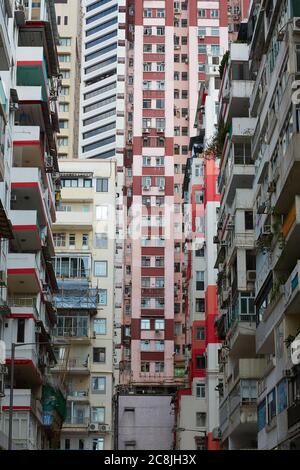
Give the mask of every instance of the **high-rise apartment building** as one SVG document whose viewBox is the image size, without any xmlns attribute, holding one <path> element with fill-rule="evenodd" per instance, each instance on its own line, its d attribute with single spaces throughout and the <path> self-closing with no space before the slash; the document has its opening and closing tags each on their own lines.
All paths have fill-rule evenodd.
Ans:
<svg viewBox="0 0 300 470">
<path fill-rule="evenodd" d="M 298 286 L 299 262 L 298 226 L 299 222 L 298 146 L 299 136 L 299 95 L 298 91 L 300 30 L 299 25 L 300 10 L 298 1 L 291 0 L 283 1 L 252 1 L 248 23 L 248 37 L 239 38 L 250 44 L 232 44 L 221 90 L 221 114 L 228 127 L 223 149 L 219 186 L 222 193 L 218 237 L 219 243 L 218 258 L 220 287 L 219 305 L 222 314 L 218 321 L 219 334 L 226 340 L 221 356 L 220 366 L 225 378 L 223 397 L 220 404 L 220 428 L 222 445 L 226 448 L 299 449 L 299 356 L 297 352 L 300 331 Z"/>
<path fill-rule="evenodd" d="M 221 200 L 216 241 L 218 248 L 216 263 L 218 270 L 218 295 L 220 315 L 217 321 L 217 328 L 220 337 L 224 340 L 220 355 L 220 429 L 221 445 L 223 449 L 249 449 L 257 447 L 257 385 L 265 364 L 264 358 L 256 358 L 255 341 L 256 318 L 255 313 L 255 259 L 253 199 L 252 188 L 255 176 L 255 168 L 251 153 L 251 140 L 255 127 L 255 119 L 248 117 L 250 98 L 254 83 L 249 74 L 249 45 L 242 41 L 243 36 L 239 35 L 240 42 L 230 44 L 228 60 L 224 67 L 220 93 L 219 136 L 221 140 L 222 152 L 220 163 L 220 175 L 218 183 Z"/>
<path fill-rule="evenodd" d="M 58 55 L 60 70 L 60 75 L 61 83 L 58 100 L 59 122 L 60 134 L 58 138 L 58 155 L 59 159 L 78 158 L 79 115 L 80 95 L 80 70 L 82 39 L 81 35 L 82 21 L 82 13 L 81 0 L 54 0 L 59 38 Z"/>
<path fill-rule="evenodd" d="M 62 382 L 51 377 L 50 368 L 56 361 L 51 341 L 51 333 L 56 320 L 56 315 L 52 302 L 52 292 L 57 286 L 51 259 L 54 254 L 52 226 L 56 216 L 56 202 L 59 189 L 56 134 L 58 130 L 58 117 L 56 103 L 58 88 L 58 61 L 56 47 L 58 38 L 53 1 L 35 2 L 30 0 L 25 2 L 2 2 L 0 12 L 1 43 L 0 52 L 1 116 L 1 277 L 1 302 L 0 337 L 5 346 L 5 375 L 1 374 L 0 447 L 33 450 L 52 448 L 56 447 L 65 410 Z M 13 388 L 12 407 L 10 400 L 11 384 Z M 11 222 L 7 224 L 7 215 Z"/>
<path fill-rule="evenodd" d="M 90 161 L 72 160 L 60 164 L 62 191 L 62 197 L 57 214 L 57 220 L 54 226 L 54 240 L 56 249 L 55 270 L 58 282 L 58 293 L 55 297 L 55 305 L 58 311 L 57 325 L 54 333 L 59 346 L 59 340 L 64 339 L 69 343 L 69 347 L 58 351 L 60 360 L 54 374 L 67 374 L 67 415 L 61 432 L 61 449 L 100 450 L 109 450 L 113 448 L 112 398 L 114 383 L 113 371 L 114 367 L 113 353 L 114 345 L 114 301 L 115 212 L 116 200 L 115 190 L 116 176 L 116 162 L 110 159 L 104 160 L 88 160 Z"/>
<path fill-rule="evenodd" d="M 127 87 L 126 172 L 126 189 L 129 229 L 125 247 L 124 324 L 130 336 L 124 336 L 121 383 L 134 393 L 156 393 L 157 404 L 163 395 L 172 395 L 185 383 L 185 312 L 183 308 L 183 246 L 182 187 L 186 164 L 189 154 L 190 138 L 196 135 L 194 124 L 198 101 L 199 81 L 204 81 L 207 55 L 212 55 L 211 64 L 217 70 L 219 66 L 219 58 L 228 48 L 227 25 L 227 5 L 222 2 L 202 2 L 144 1 L 140 2 L 128 2 L 127 51 Z M 144 438 L 136 429 L 136 438 L 132 438 L 138 450 Z M 145 402 L 152 397 L 144 397 Z M 160 446 L 158 437 L 156 445 Z M 174 412 L 170 404 L 170 412 Z"/>
<path fill-rule="evenodd" d="M 213 63 L 213 58 L 209 56 L 206 65 L 206 80 L 200 86 L 197 112 L 195 116 L 195 125 L 198 135 L 191 139 L 192 154 L 188 161 L 183 187 L 184 195 L 185 261 L 185 289 L 184 302 L 186 322 L 186 363 L 188 383 L 185 389 L 179 391 L 176 412 L 176 443 L 178 449 L 218 449 L 218 436 L 214 436 L 219 422 L 218 410 L 214 407 L 218 397 L 218 358 L 219 340 L 215 333 L 215 320 L 217 316 L 216 273 L 214 268 L 215 248 L 213 241 L 213 232 L 216 226 L 216 220 L 219 203 L 219 196 L 217 192 L 218 164 L 207 148 L 214 136 L 217 117 L 218 92 L 220 84 L 219 69 Z"/>
</svg>

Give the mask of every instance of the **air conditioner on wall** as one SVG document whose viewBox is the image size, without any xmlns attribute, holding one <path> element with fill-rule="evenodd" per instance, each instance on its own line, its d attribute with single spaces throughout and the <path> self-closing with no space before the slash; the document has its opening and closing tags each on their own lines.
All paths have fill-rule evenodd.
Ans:
<svg viewBox="0 0 300 470">
<path fill-rule="evenodd" d="M 89 426 L 89 431 L 92 432 L 98 432 L 99 430 L 99 424 L 97 423 L 90 423 Z"/>
<path fill-rule="evenodd" d="M 293 20 L 293 30 L 299 32 L 300 32 L 300 17 L 294 17 Z"/>
</svg>

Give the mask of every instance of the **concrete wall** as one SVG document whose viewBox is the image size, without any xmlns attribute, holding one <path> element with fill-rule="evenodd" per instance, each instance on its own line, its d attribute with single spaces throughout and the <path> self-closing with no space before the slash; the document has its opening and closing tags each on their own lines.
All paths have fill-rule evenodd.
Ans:
<svg viewBox="0 0 300 470">
<path fill-rule="evenodd" d="M 130 442 L 135 441 L 135 450 L 171 450 L 173 443 L 174 411 L 172 411 L 171 396 L 151 396 L 128 395 L 119 397 L 118 434 L 118 446 L 119 450 L 124 450 L 129 448 L 125 444 Z M 134 409 L 134 411 L 126 411 L 126 408 Z"/>
</svg>

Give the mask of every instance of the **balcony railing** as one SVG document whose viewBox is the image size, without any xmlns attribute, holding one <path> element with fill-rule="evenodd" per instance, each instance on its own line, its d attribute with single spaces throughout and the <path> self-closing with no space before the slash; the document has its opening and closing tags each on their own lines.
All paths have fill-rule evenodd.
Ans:
<svg viewBox="0 0 300 470">
<path fill-rule="evenodd" d="M 300 402 L 297 402 L 293 404 L 293 405 L 289 407 L 287 411 L 288 421 L 288 428 L 290 428 L 297 424 L 298 423 L 300 423 Z"/>
<path fill-rule="evenodd" d="M 75 338 L 80 338 L 84 337 L 88 338 L 89 336 L 89 329 L 86 325 L 86 327 L 58 327 L 54 329 L 54 336 L 60 337 Z"/>
</svg>

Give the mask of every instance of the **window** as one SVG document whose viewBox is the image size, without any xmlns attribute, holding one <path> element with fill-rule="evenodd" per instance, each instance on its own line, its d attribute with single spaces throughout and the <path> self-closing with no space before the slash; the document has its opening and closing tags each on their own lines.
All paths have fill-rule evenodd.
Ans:
<svg viewBox="0 0 300 470">
<path fill-rule="evenodd" d="M 143 288 L 149 288 L 150 286 L 150 277 L 142 277 L 141 284 Z"/>
<path fill-rule="evenodd" d="M 205 340 L 205 328 L 203 327 L 197 327 L 196 330 L 196 340 L 201 341 Z"/>
<path fill-rule="evenodd" d="M 215 9 L 211 9 L 210 12 L 211 14 L 211 18 L 218 18 L 219 16 L 219 10 Z"/>
<path fill-rule="evenodd" d="M 206 363 L 205 356 L 201 355 L 197 355 L 196 358 L 196 368 L 199 369 L 205 369 Z"/>
<path fill-rule="evenodd" d="M 96 438 L 98 439 L 93 439 L 93 451 L 103 451 L 104 449 L 104 438 Z"/>
<path fill-rule="evenodd" d="M 150 363 L 148 362 L 143 362 L 145 361 L 141 362 L 141 372 L 150 372 Z"/>
<path fill-rule="evenodd" d="M 205 398 L 206 394 L 206 388 L 204 383 L 197 383 L 196 386 L 196 397 L 199 398 Z"/>
<path fill-rule="evenodd" d="M 89 242 L 89 235 L 87 234 L 83 234 L 82 237 L 82 247 L 84 248 L 88 248 Z"/>
<path fill-rule="evenodd" d="M 205 427 L 206 425 L 206 413 L 201 412 L 197 412 L 196 415 L 196 427 Z"/>
<path fill-rule="evenodd" d="M 55 247 L 65 247 L 66 245 L 66 235 L 63 233 L 54 233 L 53 235 Z"/>
<path fill-rule="evenodd" d="M 99 289 L 98 299 L 98 303 L 101 305 L 107 305 L 107 289 Z"/>
<path fill-rule="evenodd" d="M 140 347 L 141 351 L 145 352 L 146 351 L 150 351 L 150 340 L 142 340 L 140 343 Z"/>
<path fill-rule="evenodd" d="M 71 38 L 65 37 L 60 37 L 60 46 L 71 46 Z"/>
<path fill-rule="evenodd" d="M 160 352 L 164 351 L 165 347 L 164 349 L 164 341 L 156 341 L 155 344 L 155 350 L 158 351 L 162 351 Z"/>
<path fill-rule="evenodd" d="M 200 298 L 196 298 L 196 312 L 199 313 L 204 313 L 205 311 L 205 300 Z"/>
<path fill-rule="evenodd" d="M 164 330 L 165 328 L 165 321 L 161 319 L 156 319 L 155 322 L 155 330 Z"/>
<path fill-rule="evenodd" d="M 158 288 L 164 288 L 164 278 L 162 277 L 157 277 L 155 280 L 155 287 Z"/>
<path fill-rule="evenodd" d="M 59 62 L 63 63 L 70 62 L 71 60 L 71 55 L 69 54 L 59 54 L 58 57 Z"/>
<path fill-rule="evenodd" d="M 106 391 L 106 377 L 101 377 L 95 376 L 97 377 L 92 377 L 92 393 L 104 394 Z"/>
<path fill-rule="evenodd" d="M 108 220 L 108 206 L 106 205 L 102 205 L 100 206 L 96 206 L 96 219 L 99 220 Z"/>
<path fill-rule="evenodd" d="M 97 277 L 107 277 L 108 269 L 108 265 L 107 261 L 95 261 L 94 264 L 94 275 Z"/>
<path fill-rule="evenodd" d="M 195 203 L 199 204 L 203 204 L 204 200 L 204 191 L 202 190 L 198 191 L 195 191 Z"/>
<path fill-rule="evenodd" d="M 196 290 L 204 290 L 204 275 L 205 275 L 204 271 L 197 271 L 196 274 Z"/>
<path fill-rule="evenodd" d="M 155 362 L 155 373 L 163 373 L 164 371 L 164 362 Z"/>
<path fill-rule="evenodd" d="M 98 249 L 107 249 L 108 247 L 108 237 L 107 233 L 96 233 L 95 236 L 95 248 Z"/>
<path fill-rule="evenodd" d="M 97 178 L 96 183 L 96 191 L 99 192 L 108 192 L 108 178 Z"/>
<path fill-rule="evenodd" d="M 260 431 L 265 428 L 266 422 L 266 400 L 263 400 L 258 406 L 258 412 L 257 410 L 258 418 L 258 431 Z"/>
<path fill-rule="evenodd" d="M 212 28 L 211 31 L 211 36 L 219 36 L 219 28 Z"/>
<path fill-rule="evenodd" d="M 150 320 L 148 319 L 141 319 L 141 330 L 150 330 Z"/>
<path fill-rule="evenodd" d="M 106 319 L 102 318 L 97 318 L 95 319 L 94 320 L 94 333 L 97 335 L 106 335 L 107 333 L 107 323 Z"/>
<path fill-rule="evenodd" d="M 245 211 L 245 230 L 253 230 L 254 227 L 253 222 L 253 212 L 251 211 Z"/>
<path fill-rule="evenodd" d="M 68 113 L 69 111 L 69 104 L 67 103 L 59 103 L 59 112 L 62 113 Z"/>
<path fill-rule="evenodd" d="M 19 318 L 18 317 L 17 324 L 17 343 L 24 343 L 25 341 L 25 319 Z"/>
<path fill-rule="evenodd" d="M 106 361 L 106 349 L 102 347 L 95 347 L 97 348 L 93 348 L 93 362 L 96 363 L 105 363 Z"/>
<path fill-rule="evenodd" d="M 76 242 L 76 238 L 75 234 L 69 234 L 69 247 L 75 247 Z"/>
<path fill-rule="evenodd" d="M 271 423 L 272 419 L 276 416 L 276 390 L 275 388 L 268 394 L 267 398 L 268 408 L 267 406 L 268 418 L 268 423 Z"/>
<path fill-rule="evenodd" d="M 97 423 L 105 423 L 105 408 L 103 407 L 92 407 L 91 410 L 91 421 Z"/>
<path fill-rule="evenodd" d="M 164 36 L 165 34 L 165 27 L 161 26 L 157 27 L 157 35 L 160 36 Z"/>
</svg>

